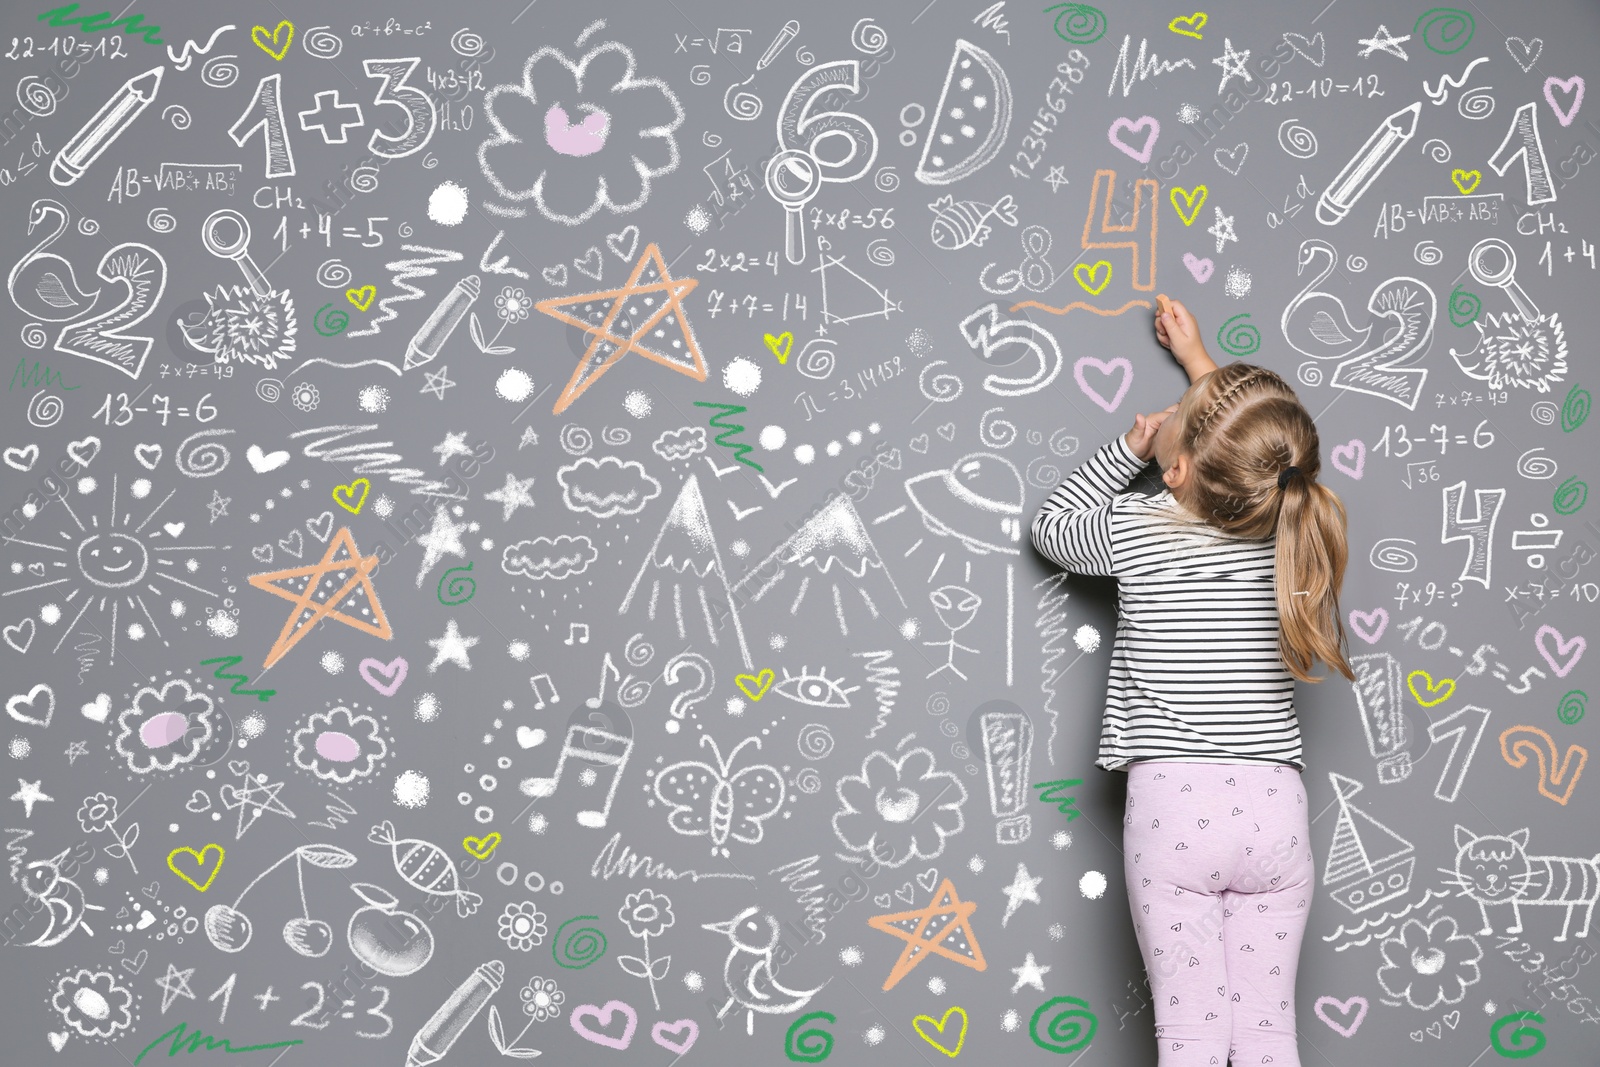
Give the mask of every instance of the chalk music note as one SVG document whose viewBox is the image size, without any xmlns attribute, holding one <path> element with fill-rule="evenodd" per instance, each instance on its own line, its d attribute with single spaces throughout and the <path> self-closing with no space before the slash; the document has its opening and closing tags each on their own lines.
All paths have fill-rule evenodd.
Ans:
<svg viewBox="0 0 1600 1067">
<path fill-rule="evenodd" d="M 554 685 L 549 673 L 542 673 L 531 677 L 529 681 L 536 698 L 535 710 L 542 710 L 547 703 L 556 704 L 560 701 L 559 693 Z M 541 681 L 549 691 L 548 699 L 541 693 L 540 687 Z"/>
<path fill-rule="evenodd" d="M 591 787 L 601 783 L 602 774 L 609 773 L 604 806 L 599 810 L 580 810 L 576 817 L 580 826 L 604 828 L 633 744 L 632 739 L 600 728 L 572 725 L 568 730 L 553 777 L 525 778 L 519 786 L 524 795 L 536 798 L 546 798 L 554 794 L 561 781 L 569 757 L 590 765 L 578 772 L 580 785 Z"/>
<path fill-rule="evenodd" d="M 563 643 L 569 646 L 576 644 L 588 644 L 590 637 L 589 624 L 577 623 L 570 623 L 569 636 Z"/>
<path fill-rule="evenodd" d="M 615 679 L 617 686 L 615 691 L 617 702 L 625 709 L 632 709 L 644 703 L 653 688 L 653 683 L 643 679 L 637 679 L 633 673 L 623 675 L 612 659 L 611 653 L 607 652 L 601 665 L 597 696 L 586 699 L 586 705 L 593 709 L 599 708 L 604 702 L 609 681 Z"/>
</svg>

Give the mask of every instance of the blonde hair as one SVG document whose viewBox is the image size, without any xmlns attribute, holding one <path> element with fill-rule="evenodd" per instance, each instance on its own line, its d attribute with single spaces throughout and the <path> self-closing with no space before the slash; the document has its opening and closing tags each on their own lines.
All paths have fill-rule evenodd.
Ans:
<svg viewBox="0 0 1600 1067">
<path fill-rule="evenodd" d="M 1347 513 L 1337 494 L 1316 480 L 1320 470 L 1319 439 L 1315 424 L 1290 386 L 1276 372 L 1238 361 L 1210 372 L 1185 394 L 1176 412 L 1179 451 L 1190 455 L 1192 475 L 1174 495 L 1204 523 L 1241 538 L 1264 539 L 1276 535 L 1276 594 L 1280 620 L 1279 653 L 1289 673 L 1300 681 L 1319 682 L 1309 673 L 1319 659 L 1352 681 L 1355 676 L 1345 657 L 1346 638 L 1337 602 L 1347 561 Z M 1298 470 L 1279 485 L 1280 475 L 1292 466 Z"/>
</svg>

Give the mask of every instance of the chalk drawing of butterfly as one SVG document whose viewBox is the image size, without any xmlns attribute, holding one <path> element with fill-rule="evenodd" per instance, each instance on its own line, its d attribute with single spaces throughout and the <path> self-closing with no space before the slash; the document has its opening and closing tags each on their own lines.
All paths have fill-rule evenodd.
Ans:
<svg viewBox="0 0 1600 1067">
<path fill-rule="evenodd" d="M 655 776 L 654 793 L 658 800 L 672 810 L 667 821 L 674 831 L 687 836 L 710 836 L 713 855 L 729 856 L 726 843 L 729 839 L 748 844 L 760 843 L 764 835 L 764 821 L 779 811 L 785 801 L 786 789 L 782 775 L 769 764 L 752 764 L 732 773 L 732 767 L 747 744 L 761 748 L 761 739 L 752 736 L 737 744 L 725 760 L 711 735 L 701 735 L 701 744 L 711 746 L 717 765 L 697 760 L 680 761 L 663 769 Z"/>
</svg>

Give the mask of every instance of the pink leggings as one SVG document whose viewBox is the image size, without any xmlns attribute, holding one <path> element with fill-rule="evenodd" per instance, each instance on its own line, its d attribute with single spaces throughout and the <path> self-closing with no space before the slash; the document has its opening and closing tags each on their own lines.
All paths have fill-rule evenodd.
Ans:
<svg viewBox="0 0 1600 1067">
<path fill-rule="evenodd" d="M 1125 876 L 1135 928 L 1153 993 L 1160 1067 L 1246 1067 L 1299 1067 L 1295 1028 L 1295 975 L 1314 884 L 1305 790 L 1295 768 L 1276 764 L 1218 764 L 1147 761 L 1130 766 L 1125 819 Z"/>
</svg>

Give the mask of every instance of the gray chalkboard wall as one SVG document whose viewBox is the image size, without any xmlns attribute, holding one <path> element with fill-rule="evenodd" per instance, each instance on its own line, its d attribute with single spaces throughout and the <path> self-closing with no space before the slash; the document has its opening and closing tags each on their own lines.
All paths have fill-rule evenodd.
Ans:
<svg viewBox="0 0 1600 1067">
<path fill-rule="evenodd" d="M 1600 528 L 1588 506 L 1600 123 L 1584 91 L 1600 39 L 1600 8 L 1578 0 L 1448 7 L 1227 2 L 1203 12 L 1152 5 L 662 3 L 243 6 L 152 1 L 122 9 L 9 7 L 0 36 L 0 246 L 11 263 L 0 328 L 15 368 L 0 402 L 0 676 L 6 704 L 5 1061 L 95 1065 L 184 1054 L 249 1063 L 617 1062 L 1154 1062 L 1153 1012 L 1122 889 L 1122 777 L 1093 767 L 1116 612 L 1115 584 L 1058 575 L 1027 544 L 1031 513 L 1070 469 L 1186 384 L 1149 327 L 1158 292 L 1189 305 L 1215 358 L 1257 361 L 1291 380 L 1321 429 L 1323 478 L 1349 506 L 1350 564 L 1341 600 L 1358 680 L 1298 686 L 1318 883 L 1297 986 L 1305 1063 L 1588 1063 L 1599 1028 L 1597 771 L 1587 771 Z"/>
</svg>

